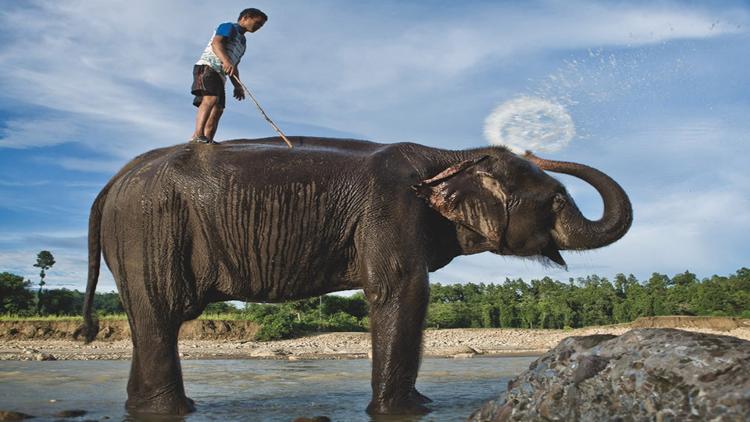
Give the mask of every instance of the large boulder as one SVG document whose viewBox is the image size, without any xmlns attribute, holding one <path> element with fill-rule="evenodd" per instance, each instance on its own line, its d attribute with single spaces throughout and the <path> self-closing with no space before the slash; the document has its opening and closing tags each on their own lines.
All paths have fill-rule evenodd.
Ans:
<svg viewBox="0 0 750 422">
<path fill-rule="evenodd" d="M 527 371 L 509 382 L 507 390 L 498 400 L 488 402 L 470 417 L 471 421 L 750 421 L 750 342 L 733 337 L 698 333 L 672 329 L 655 329 L 646 328 L 632 330 L 620 336 L 602 335 L 570 337 L 532 363 Z"/>
</svg>

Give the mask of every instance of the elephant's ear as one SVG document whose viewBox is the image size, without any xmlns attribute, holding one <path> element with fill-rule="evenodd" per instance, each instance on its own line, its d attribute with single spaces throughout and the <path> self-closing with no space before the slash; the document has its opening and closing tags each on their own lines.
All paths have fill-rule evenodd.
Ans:
<svg viewBox="0 0 750 422">
<path fill-rule="evenodd" d="M 481 235 L 492 243 L 500 244 L 502 224 L 505 220 L 504 191 L 488 172 L 482 170 L 478 164 L 489 157 L 485 156 L 480 158 L 460 162 L 444 170 L 433 177 L 412 186 L 418 196 L 425 200 L 430 206 L 446 218 L 464 226 Z"/>
</svg>

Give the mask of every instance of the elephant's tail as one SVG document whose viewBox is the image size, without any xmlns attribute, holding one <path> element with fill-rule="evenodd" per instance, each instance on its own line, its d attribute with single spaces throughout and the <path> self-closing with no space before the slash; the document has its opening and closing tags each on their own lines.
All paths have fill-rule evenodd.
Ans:
<svg viewBox="0 0 750 422">
<path fill-rule="evenodd" d="M 89 219 L 88 242 L 88 276 L 86 289 L 83 306 L 83 314 L 84 324 L 74 333 L 75 339 L 82 335 L 85 342 L 89 343 L 93 341 L 98 333 L 99 329 L 99 324 L 97 319 L 92 315 L 94 298 L 99 275 L 101 260 L 101 247 L 100 236 L 101 228 L 102 210 L 110 185 L 109 183 L 99 194 L 92 205 Z"/>
</svg>

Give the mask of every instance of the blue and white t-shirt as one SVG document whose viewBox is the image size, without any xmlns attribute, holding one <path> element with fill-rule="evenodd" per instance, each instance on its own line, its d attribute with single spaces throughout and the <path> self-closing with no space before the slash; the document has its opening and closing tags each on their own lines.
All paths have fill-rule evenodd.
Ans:
<svg viewBox="0 0 750 422">
<path fill-rule="evenodd" d="M 219 25 L 216 30 L 214 35 L 224 36 L 224 38 L 222 42 L 226 53 L 233 65 L 237 66 L 245 52 L 246 46 L 246 39 L 244 33 L 241 32 L 241 28 L 237 23 L 227 22 Z M 220 74 L 223 78 L 227 78 L 223 70 L 221 61 L 218 56 L 214 53 L 211 43 L 213 36 L 212 36 L 196 65 L 206 65 L 210 66 Z"/>
</svg>

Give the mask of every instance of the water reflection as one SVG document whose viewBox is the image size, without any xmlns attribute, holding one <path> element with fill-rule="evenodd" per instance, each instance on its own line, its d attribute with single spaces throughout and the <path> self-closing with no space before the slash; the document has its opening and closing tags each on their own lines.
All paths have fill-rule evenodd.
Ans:
<svg viewBox="0 0 750 422">
<path fill-rule="evenodd" d="M 129 368 L 129 361 L 0 362 L 0 409 L 18 411 L 37 416 L 36 421 L 58 420 L 53 415 L 65 409 L 84 409 L 88 411 L 84 419 L 169 422 L 185 421 L 190 422 L 239 420 L 290 421 L 298 417 L 328 416 L 333 421 L 383 421 L 387 422 L 463 420 L 487 400 L 494 398 L 505 389 L 508 379 L 527 368 L 533 357 L 507 357 L 503 358 L 445 359 L 424 359 L 416 388 L 435 401 L 428 406 L 434 411 L 427 416 L 369 417 L 364 411 L 370 401 L 370 360 L 274 361 L 250 360 L 208 360 L 182 361 L 187 394 L 196 401 L 197 411 L 185 417 L 170 417 L 128 413 L 124 410 L 125 390 Z"/>
</svg>

